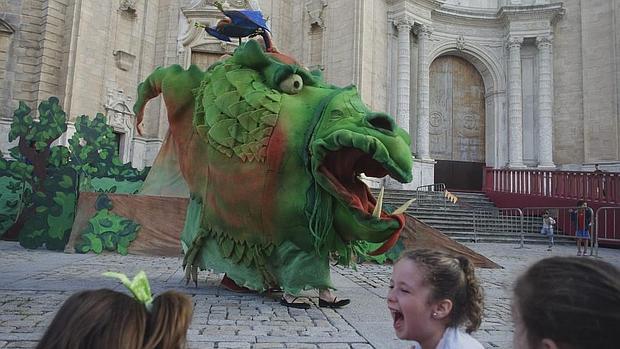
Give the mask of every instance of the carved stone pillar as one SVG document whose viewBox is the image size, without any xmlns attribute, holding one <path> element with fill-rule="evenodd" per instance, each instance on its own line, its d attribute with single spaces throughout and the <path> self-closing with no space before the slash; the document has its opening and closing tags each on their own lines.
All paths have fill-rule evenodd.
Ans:
<svg viewBox="0 0 620 349">
<path fill-rule="evenodd" d="M 552 40 L 551 36 L 537 37 L 536 42 L 538 49 L 538 65 L 539 69 L 538 78 L 538 134 L 539 139 L 538 156 L 538 168 L 555 168 L 552 157 L 553 143 L 553 123 L 552 119 L 553 115 L 552 78 Z"/>
<path fill-rule="evenodd" d="M 396 119 L 397 125 L 409 133 L 410 131 L 409 125 L 410 115 L 409 105 L 410 97 L 410 31 L 413 25 L 413 20 L 407 17 L 402 17 L 395 20 L 394 23 L 398 30 L 398 54 L 397 87 L 397 114 Z"/>
<path fill-rule="evenodd" d="M 508 123 L 509 139 L 509 167 L 514 168 L 521 168 L 525 167 L 523 161 L 523 153 L 522 134 L 523 130 L 522 119 L 522 90 L 521 59 L 520 48 L 524 38 L 514 37 L 509 37 L 507 44 L 509 52 L 508 69 L 509 97 Z"/>
<path fill-rule="evenodd" d="M 432 32 L 431 28 L 425 25 L 422 25 L 416 28 L 416 33 L 418 37 L 418 69 L 417 92 L 417 114 L 418 118 L 417 129 L 417 157 L 424 160 L 430 159 L 430 142 L 429 134 L 430 130 L 429 119 L 429 82 L 430 78 L 428 50 L 429 44 L 429 39 Z"/>
</svg>

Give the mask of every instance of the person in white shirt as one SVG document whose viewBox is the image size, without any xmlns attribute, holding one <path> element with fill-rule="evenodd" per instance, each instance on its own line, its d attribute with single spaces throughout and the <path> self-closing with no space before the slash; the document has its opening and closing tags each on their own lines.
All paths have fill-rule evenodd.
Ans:
<svg viewBox="0 0 620 349">
<path fill-rule="evenodd" d="M 453 256 L 443 252 L 425 249 L 404 251 L 394 266 L 387 303 L 393 319 L 393 326 L 398 338 L 417 341 L 413 349 L 483 349 L 482 345 L 469 334 L 480 326 L 483 310 L 483 300 L 482 291 L 476 278 L 473 265 L 467 258 L 460 256 Z M 461 324 L 466 326 L 465 332 L 460 329 Z"/>
</svg>

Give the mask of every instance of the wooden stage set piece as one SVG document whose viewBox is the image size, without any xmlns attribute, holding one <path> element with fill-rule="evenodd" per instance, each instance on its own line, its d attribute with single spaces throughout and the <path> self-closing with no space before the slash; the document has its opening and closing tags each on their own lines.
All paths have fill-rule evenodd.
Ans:
<svg viewBox="0 0 620 349">
<path fill-rule="evenodd" d="M 129 246 L 128 252 L 131 254 L 169 256 L 178 256 L 182 255 L 180 236 L 184 225 L 186 210 L 189 200 L 188 198 L 118 194 L 107 193 L 113 205 L 111 212 L 132 220 L 141 225 L 136 238 Z M 79 197 L 77 211 L 70 238 L 65 248 L 65 252 L 75 253 L 75 246 L 79 239 L 80 234 L 84 231 L 90 218 L 96 213 L 95 202 L 100 193 L 82 192 Z"/>
<path fill-rule="evenodd" d="M 120 194 L 107 194 L 113 205 L 112 212 L 130 219 L 141 225 L 136 240 L 131 243 L 128 251 L 132 254 L 168 256 L 178 256 L 182 254 L 180 242 L 180 235 L 184 225 L 186 210 L 189 200 L 185 198 Z M 401 233 L 401 238 L 406 248 L 433 248 L 468 257 L 476 267 L 487 268 L 502 268 L 500 266 L 482 255 L 455 241 L 436 229 L 407 214 L 405 227 Z M 70 238 L 64 251 L 72 253 L 81 233 L 85 229 L 89 219 L 95 214 L 95 202 L 99 193 L 82 192 L 80 196 L 76 216 Z"/>
</svg>

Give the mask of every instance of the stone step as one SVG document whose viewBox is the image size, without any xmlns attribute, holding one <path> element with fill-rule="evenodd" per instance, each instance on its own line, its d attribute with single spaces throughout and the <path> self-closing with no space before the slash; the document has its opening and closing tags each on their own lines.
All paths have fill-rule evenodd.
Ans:
<svg viewBox="0 0 620 349">
<path fill-rule="evenodd" d="M 499 242 L 520 244 L 521 240 L 521 234 L 512 234 L 493 232 L 495 233 L 482 233 L 464 232 L 443 232 L 448 236 L 457 241 L 462 242 L 484 242 L 488 243 L 493 242 Z M 549 241 L 548 237 L 538 234 L 524 234 L 524 244 L 548 244 Z M 554 244 L 571 245 L 575 243 L 573 237 L 562 235 L 554 235 Z"/>
<path fill-rule="evenodd" d="M 411 198 L 418 198 L 406 212 L 460 242 L 495 242 L 520 244 L 521 240 L 520 226 L 518 216 L 501 216 L 503 221 L 498 221 L 500 210 L 482 193 L 460 192 L 451 192 L 459 198 L 458 203 L 445 202 L 443 192 L 422 192 L 394 190 L 385 190 L 384 195 L 384 204 L 398 207 Z M 523 217 L 524 244 L 548 244 L 548 237 L 539 234 L 541 223 L 541 217 Z M 556 228 L 555 242 L 559 244 L 573 244 L 575 239 L 559 234 Z M 377 196 L 380 190 L 373 190 L 373 195 Z M 474 226 L 474 214 L 476 210 L 476 222 Z"/>
</svg>

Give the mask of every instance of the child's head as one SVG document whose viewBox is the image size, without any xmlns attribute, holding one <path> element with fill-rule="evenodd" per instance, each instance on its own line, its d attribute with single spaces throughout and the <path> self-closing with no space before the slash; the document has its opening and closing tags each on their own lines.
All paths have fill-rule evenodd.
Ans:
<svg viewBox="0 0 620 349">
<path fill-rule="evenodd" d="M 424 337 L 435 334 L 439 331 L 443 333 L 446 327 L 454 327 L 467 323 L 467 332 L 475 331 L 481 323 L 483 299 L 481 289 L 475 276 L 473 266 L 467 258 L 451 256 L 443 252 L 423 249 L 405 251 L 394 266 L 387 302 L 394 321 L 394 327 L 399 338 L 419 341 Z"/>
<path fill-rule="evenodd" d="M 587 202 L 584 200 L 579 200 L 577 203 L 577 207 L 587 207 Z"/>
<path fill-rule="evenodd" d="M 183 348 L 192 313 L 192 303 L 189 297 L 174 291 L 168 291 L 154 298 L 151 311 L 147 311 L 145 305 L 132 297 L 123 293 L 107 289 L 81 291 L 68 298 L 57 313 L 37 346 L 38 349 L 75 349 L 90 348 L 94 349 L 115 348 L 139 349 L 146 348 L 154 349 Z"/>
<path fill-rule="evenodd" d="M 529 268 L 517 281 L 514 289 L 513 318 L 515 323 L 514 342 L 514 349 L 544 348 L 555 349 L 584 349 L 589 348 L 606 349 L 617 348 L 620 341 L 620 332 L 617 327 L 620 322 L 620 270 L 610 264 L 598 260 L 575 257 L 551 257 L 538 262 Z"/>
</svg>

